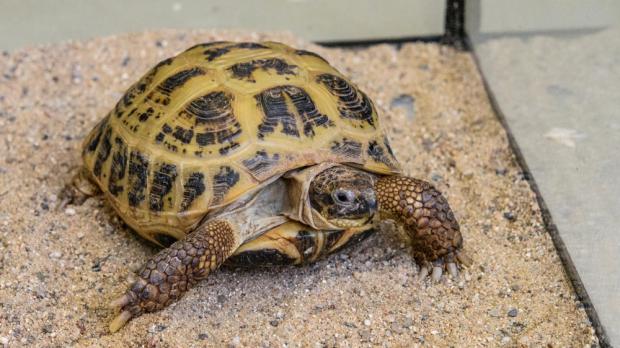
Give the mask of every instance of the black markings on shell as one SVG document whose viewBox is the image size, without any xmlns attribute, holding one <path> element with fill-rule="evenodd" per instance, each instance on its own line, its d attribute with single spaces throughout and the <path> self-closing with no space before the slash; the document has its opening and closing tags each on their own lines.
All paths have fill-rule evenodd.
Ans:
<svg viewBox="0 0 620 348">
<path fill-rule="evenodd" d="M 222 147 L 217 151 L 222 155 L 227 155 L 230 151 L 235 149 L 239 147 L 240 145 L 240 144 L 235 142 Z"/>
<path fill-rule="evenodd" d="M 177 125 L 174 130 L 168 123 L 164 123 L 161 128 L 160 132 L 156 134 L 155 139 L 156 144 L 163 144 L 170 151 L 174 152 L 178 152 L 178 146 L 173 143 L 176 141 L 178 141 L 182 143 L 187 144 L 191 142 L 193 135 L 193 130 L 184 128 Z"/>
<path fill-rule="evenodd" d="M 161 132 L 160 132 L 156 135 L 155 140 L 155 142 L 158 143 L 162 143 L 165 137 L 165 134 Z"/>
<path fill-rule="evenodd" d="M 187 211 L 194 201 L 205 192 L 204 174 L 200 172 L 194 172 L 189 175 L 187 180 L 184 184 L 183 199 L 181 205 L 180 211 Z"/>
<path fill-rule="evenodd" d="M 219 153 L 223 155 L 227 154 L 230 150 L 239 147 L 239 143 L 234 140 L 240 136 L 242 131 L 241 126 L 235 116 L 231 104 L 232 96 L 220 91 L 216 91 L 192 100 L 178 115 L 194 121 L 196 143 L 200 146 L 206 146 L 216 144 L 222 145 L 219 149 Z"/>
<path fill-rule="evenodd" d="M 258 138 L 263 139 L 267 133 L 273 133 L 278 125 L 278 124 L 282 124 L 282 133 L 290 136 L 299 137 L 300 135 L 296 123 L 295 117 L 288 109 L 282 88 L 276 87 L 264 91 L 257 95 L 255 97 L 264 114 L 263 121 L 258 128 Z"/>
<path fill-rule="evenodd" d="M 222 143 L 228 140 L 229 137 L 234 137 L 238 135 L 237 131 L 233 132 L 228 132 L 231 125 L 240 132 L 240 126 L 233 114 L 231 103 L 232 97 L 223 92 L 213 92 L 192 100 L 185 109 L 184 116 L 194 118 L 196 126 L 203 126 L 206 130 L 210 130 L 213 137 L 213 142 L 208 142 L 204 145 L 215 143 L 217 138 L 217 143 Z"/>
<path fill-rule="evenodd" d="M 151 84 L 155 76 L 158 72 L 161 67 L 165 65 L 169 65 L 173 62 L 173 58 L 169 58 L 160 62 L 154 67 L 145 75 L 137 82 L 130 87 L 116 105 L 114 111 L 115 115 L 120 118 L 128 107 L 133 104 L 136 97 L 144 93 Z"/>
<path fill-rule="evenodd" d="M 280 123 L 282 126 L 282 133 L 290 136 L 301 137 L 297 125 L 297 117 L 301 120 L 303 131 L 305 136 L 312 137 L 315 135 L 315 127 L 329 127 L 333 126 L 333 122 L 325 115 L 319 112 L 310 96 L 301 88 L 293 86 L 280 86 L 268 89 L 256 95 L 255 98 L 264 115 L 262 123 L 258 126 L 258 137 L 262 139 L 269 133 L 273 133 Z M 286 98 L 289 98 L 295 109 L 290 111 Z"/>
<path fill-rule="evenodd" d="M 317 82 L 321 83 L 326 86 L 330 93 L 338 98 L 338 109 L 341 117 L 351 119 L 363 121 L 367 122 L 370 126 L 375 127 L 373 116 L 373 105 L 369 98 L 362 92 L 347 82 L 346 80 L 331 74 L 322 74 L 317 77 Z"/>
<path fill-rule="evenodd" d="M 112 156 L 112 160 L 111 164 L 108 185 L 108 190 L 112 195 L 117 196 L 124 190 L 123 186 L 119 184 L 125 176 L 127 164 L 127 147 L 125 143 L 118 135 L 115 139 L 115 148 L 116 150 Z"/>
<path fill-rule="evenodd" d="M 129 88 L 115 106 L 114 111 L 115 116 L 119 119 L 123 114 L 127 107 L 131 106 L 135 98 L 141 93 L 143 93 L 146 87 L 146 83 L 141 80 L 136 83 Z"/>
<path fill-rule="evenodd" d="M 186 52 L 199 48 L 208 48 L 217 45 L 223 44 L 227 44 L 229 42 L 225 41 L 211 41 L 213 42 L 200 43 L 193 46 L 192 46 L 184 51 L 185 52 Z"/>
<path fill-rule="evenodd" d="M 153 115 L 155 110 L 151 107 L 148 107 L 146 110 L 138 115 L 138 118 L 140 122 L 145 122 Z M 128 116 L 128 117 L 131 116 L 132 113 L 131 112 Z"/>
<path fill-rule="evenodd" d="M 395 161 L 395 157 L 395 156 L 393 151 L 389 143 L 387 136 L 384 136 L 383 141 L 383 143 L 384 145 L 391 157 L 393 157 Z"/>
<path fill-rule="evenodd" d="M 284 91 L 290 98 L 297 111 L 297 113 L 301 118 L 303 125 L 304 135 L 311 137 L 315 135 L 314 127 L 328 127 L 333 126 L 333 122 L 325 115 L 319 112 L 310 96 L 305 91 L 300 88 L 292 86 L 284 86 Z"/>
<path fill-rule="evenodd" d="M 130 155 L 128 178 L 129 191 L 128 194 L 128 201 L 130 206 L 135 207 L 139 205 L 145 198 L 145 192 L 147 184 L 149 169 L 149 162 L 145 155 L 136 151 L 132 151 Z"/>
<path fill-rule="evenodd" d="M 93 174 L 98 177 L 101 177 L 103 165 L 108 158 L 110 154 L 112 145 L 111 142 L 112 129 L 108 127 L 105 132 L 103 137 L 98 147 L 97 155 L 94 166 L 93 170 Z"/>
<path fill-rule="evenodd" d="M 174 138 L 185 144 L 189 144 L 191 141 L 193 137 L 194 133 L 192 129 L 186 129 L 180 126 L 176 126 L 173 135 Z"/>
<path fill-rule="evenodd" d="M 178 152 L 178 148 L 177 145 L 175 145 L 168 143 L 164 143 L 165 147 L 170 151 L 173 152 Z"/>
<path fill-rule="evenodd" d="M 149 198 L 149 208 L 153 211 L 162 211 L 164 208 L 164 197 L 171 191 L 177 176 L 176 166 L 174 164 L 162 163 L 160 167 L 153 172 L 153 178 Z"/>
<path fill-rule="evenodd" d="M 213 181 L 213 200 L 212 204 L 215 205 L 220 203 L 231 188 L 239 181 L 240 177 L 239 173 L 230 167 L 226 166 L 221 166 L 219 173 L 214 176 Z"/>
<path fill-rule="evenodd" d="M 220 47 L 216 48 L 211 48 L 204 51 L 203 53 L 206 57 L 207 61 L 211 62 L 212 61 L 217 58 L 221 57 L 222 55 L 226 54 L 231 50 L 227 47 Z"/>
<path fill-rule="evenodd" d="M 273 167 L 278 165 L 280 158 L 279 154 L 276 153 L 271 156 L 264 150 L 260 150 L 252 157 L 242 161 L 243 165 L 250 171 L 253 176 L 257 177 L 261 177 L 265 174 L 270 172 L 273 168 Z"/>
<path fill-rule="evenodd" d="M 161 61 L 152 69 L 152 72 L 148 74 L 151 75 L 151 73 L 154 75 L 153 71 L 154 72 L 156 73 L 161 67 L 165 65 L 169 65 L 173 62 L 174 58 L 172 57 L 170 58 L 168 58 Z"/>
<path fill-rule="evenodd" d="M 162 83 L 157 86 L 157 90 L 162 93 L 169 96 L 174 90 L 181 87 L 190 79 L 196 76 L 204 75 L 205 71 L 198 67 L 195 67 L 180 71 L 176 73 L 165 79 Z"/>
<path fill-rule="evenodd" d="M 391 168 L 397 168 L 398 166 L 396 161 L 391 151 L 386 151 L 382 145 L 378 143 L 378 141 L 373 140 L 368 143 L 367 153 L 374 161 L 382 163 L 386 165 Z"/>
<path fill-rule="evenodd" d="M 138 82 L 130 87 L 123 96 L 119 103 L 123 102 L 122 103 L 122 107 L 127 107 L 133 104 L 133 101 L 136 96 L 143 92 L 146 86 L 144 83 L 142 83 Z M 120 105 L 118 103 L 117 106 L 117 110 L 121 109 Z M 116 116 L 119 116 L 118 112 Z"/>
<path fill-rule="evenodd" d="M 222 42 L 211 43 L 203 44 L 203 46 L 208 48 L 202 53 L 206 56 L 207 61 L 212 61 L 228 53 L 233 49 L 267 49 L 269 48 L 265 46 L 257 43 L 248 42 L 234 43 L 220 47 L 209 48 L 209 47 Z"/>
<path fill-rule="evenodd" d="M 155 90 L 153 91 L 152 91 L 147 95 L 146 100 L 156 103 L 156 104 L 167 105 L 171 102 L 171 98 L 168 96 L 156 90 Z M 131 116 L 129 113 L 128 117 Z"/>
<path fill-rule="evenodd" d="M 327 60 L 318 54 L 310 51 L 299 49 L 301 50 L 296 50 L 295 53 L 301 56 L 312 56 L 317 58 L 325 62 L 326 63 L 328 63 Z"/>
<path fill-rule="evenodd" d="M 228 68 L 231 72 L 233 78 L 244 79 L 254 82 L 256 81 L 252 77 L 254 71 L 258 69 L 269 70 L 273 70 L 279 75 L 297 75 L 297 66 L 289 64 L 284 60 L 279 58 L 268 58 L 264 59 L 258 59 L 247 62 L 239 63 L 235 64 Z"/>
<path fill-rule="evenodd" d="M 95 151 L 96 150 L 99 143 L 102 135 L 107 126 L 108 122 L 108 118 L 106 117 L 105 119 L 101 121 L 99 125 L 96 126 L 96 128 L 95 132 L 96 132 L 84 150 L 91 153 Z"/>
<path fill-rule="evenodd" d="M 229 45 L 230 48 L 247 49 L 253 49 L 251 50 L 260 49 L 268 49 L 270 48 L 266 46 L 259 43 L 251 42 L 241 42 L 237 43 L 233 43 L 230 47 Z"/>
<path fill-rule="evenodd" d="M 348 158 L 357 159 L 361 157 L 362 153 L 362 144 L 354 140 L 346 138 L 341 139 L 343 140 L 337 141 L 333 141 L 330 149 L 334 154 Z"/>
</svg>

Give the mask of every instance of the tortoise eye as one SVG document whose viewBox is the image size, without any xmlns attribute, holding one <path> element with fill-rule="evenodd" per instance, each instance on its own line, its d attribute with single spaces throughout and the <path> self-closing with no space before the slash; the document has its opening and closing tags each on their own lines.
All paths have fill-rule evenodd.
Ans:
<svg viewBox="0 0 620 348">
<path fill-rule="evenodd" d="M 355 201 L 355 196 L 353 192 L 349 191 L 350 190 L 336 189 L 332 195 L 334 201 L 340 204 L 351 204 Z"/>
</svg>

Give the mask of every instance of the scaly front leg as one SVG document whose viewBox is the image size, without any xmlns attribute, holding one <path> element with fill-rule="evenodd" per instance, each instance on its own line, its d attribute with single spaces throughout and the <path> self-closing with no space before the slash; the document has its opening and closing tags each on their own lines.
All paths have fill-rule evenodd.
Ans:
<svg viewBox="0 0 620 348">
<path fill-rule="evenodd" d="M 463 241 L 458 224 L 445 198 L 432 185 L 427 182 L 403 176 L 386 176 L 378 179 L 375 189 L 379 204 L 379 209 L 382 216 L 393 219 L 402 226 L 411 239 L 414 258 L 421 268 L 419 278 L 424 279 L 432 268 L 432 279 L 440 280 L 444 265 L 454 278 L 458 275 L 456 262 L 467 265 L 471 264 L 471 260 L 465 254 L 462 249 Z"/>
<path fill-rule="evenodd" d="M 138 273 L 139 278 L 124 295 L 112 302 L 110 306 L 120 308 L 120 313 L 110 324 L 110 331 L 114 332 L 120 329 L 127 321 L 144 313 L 160 310 L 180 298 L 189 288 L 200 280 L 206 278 L 209 273 L 221 265 L 235 250 L 240 245 L 238 228 L 232 223 L 225 220 L 211 220 L 202 225 L 184 239 L 176 242 L 150 259 L 146 263 Z"/>
</svg>

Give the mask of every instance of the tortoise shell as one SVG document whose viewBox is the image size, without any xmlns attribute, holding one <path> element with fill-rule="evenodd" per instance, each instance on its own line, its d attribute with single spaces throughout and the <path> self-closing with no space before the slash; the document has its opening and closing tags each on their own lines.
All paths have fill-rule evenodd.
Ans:
<svg viewBox="0 0 620 348">
<path fill-rule="evenodd" d="M 160 244 L 166 244 L 169 238 L 179 239 L 196 226 L 209 210 L 226 205 L 245 194 L 293 169 L 328 161 L 352 164 L 372 172 L 386 174 L 399 172 L 399 166 L 391 150 L 372 101 L 351 82 L 317 54 L 272 42 L 252 43 L 215 42 L 195 46 L 158 64 L 132 85 L 111 111 L 87 136 L 83 145 L 83 157 L 86 173 L 105 193 L 112 205 L 128 224 L 144 237 Z"/>
</svg>

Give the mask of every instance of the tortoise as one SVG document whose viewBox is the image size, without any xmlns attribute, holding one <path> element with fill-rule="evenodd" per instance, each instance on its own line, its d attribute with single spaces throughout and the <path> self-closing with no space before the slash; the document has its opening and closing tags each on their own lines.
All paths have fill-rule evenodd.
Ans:
<svg viewBox="0 0 620 348">
<path fill-rule="evenodd" d="M 83 164 L 66 191 L 66 201 L 76 203 L 101 192 L 124 221 L 142 237 L 164 248 L 147 261 L 126 293 L 110 304 L 120 312 L 108 326 L 112 332 L 119 330 L 130 319 L 165 307 L 177 300 L 193 285 L 225 262 L 238 265 L 275 264 L 305 264 L 369 236 L 380 219 L 392 219 L 410 237 L 414 260 L 421 265 L 419 279 L 424 279 L 432 270 L 432 279 L 439 280 L 445 267 L 456 278 L 457 266 L 471 262 L 462 249 L 463 241 L 458 224 L 445 198 L 430 183 L 402 175 L 400 166 L 391 149 L 376 109 L 369 97 L 318 54 L 274 42 L 212 42 L 194 46 L 175 56 L 161 61 L 128 89 L 115 106 L 85 138 L 82 152 Z"/>
</svg>

